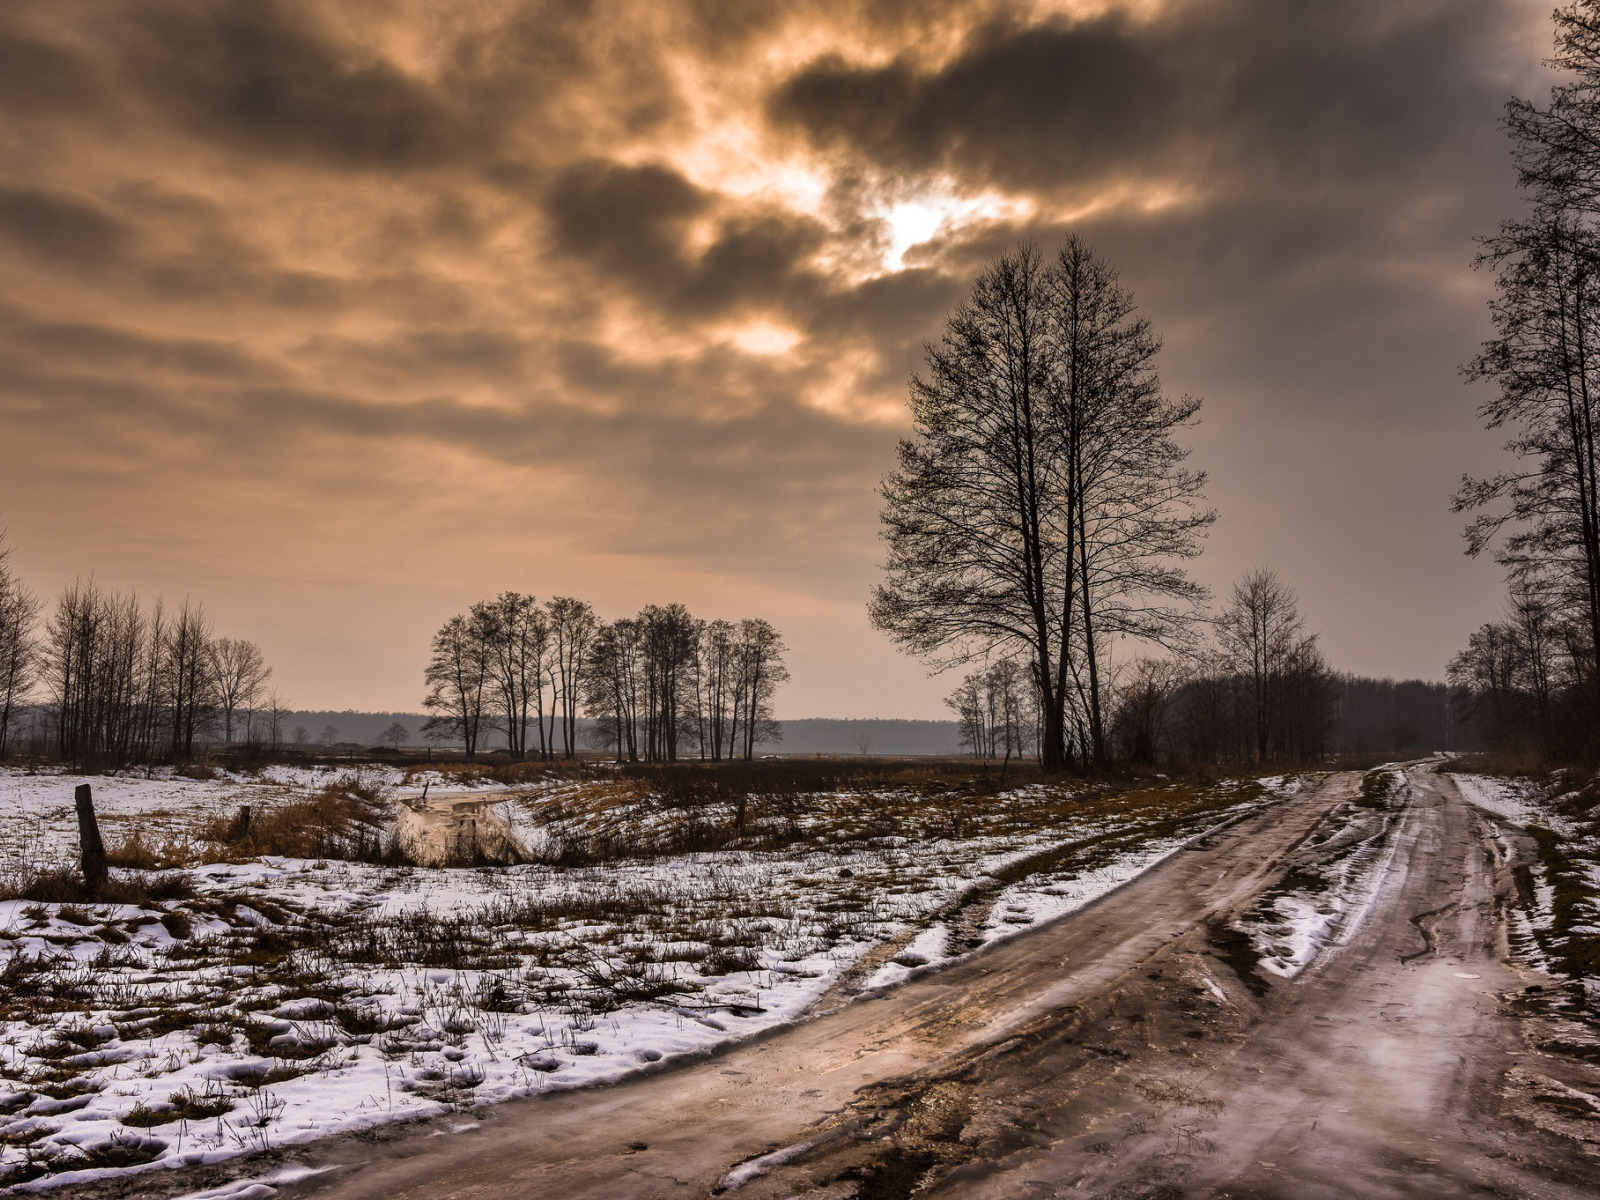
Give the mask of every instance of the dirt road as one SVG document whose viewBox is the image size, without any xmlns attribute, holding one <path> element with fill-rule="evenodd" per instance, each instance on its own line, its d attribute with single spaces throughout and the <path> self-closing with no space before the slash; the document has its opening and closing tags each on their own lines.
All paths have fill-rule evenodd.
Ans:
<svg viewBox="0 0 1600 1200">
<path fill-rule="evenodd" d="M 1583 1098 L 1600 1092 L 1600 1053 L 1562 988 L 1525 991 L 1535 978 L 1509 965 L 1506 930 L 1525 838 L 1464 802 L 1450 779 L 1423 765 L 1383 804 L 1360 798 L 1360 776 L 1342 775 L 1194 845 L 1090 908 L 876 998 L 841 999 L 809 1021 L 714 1059 L 608 1088 L 552 1095 L 442 1122 L 306 1147 L 293 1160 L 326 1171 L 295 1186 L 293 1194 L 356 1200 L 624 1197 L 890 1197 L 1358 1197 L 1486 1195 L 1554 1197 L 1600 1196 L 1600 1107 Z M 1372 885 L 1354 898 L 1331 943 L 1293 980 L 1268 976 L 1229 924 L 1281 888 L 1326 876 L 1354 838 L 1362 839 Z"/>
</svg>

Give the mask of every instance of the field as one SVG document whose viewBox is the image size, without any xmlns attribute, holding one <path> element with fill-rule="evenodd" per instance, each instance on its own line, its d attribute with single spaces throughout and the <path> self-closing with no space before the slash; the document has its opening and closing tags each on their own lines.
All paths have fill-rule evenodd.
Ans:
<svg viewBox="0 0 1600 1200">
<path fill-rule="evenodd" d="M 1293 791 L 1279 780 L 1193 784 L 1155 778 L 1138 787 L 998 781 L 964 771 L 804 764 L 700 770 L 575 768 L 447 775 L 390 768 L 283 770 L 195 779 L 162 774 L 89 778 L 114 863 L 111 889 L 91 902 L 75 893 L 74 775 L 0 774 L 0 1067 L 0 1169 L 4 1182 L 71 1183 L 118 1171 L 205 1162 L 363 1126 L 618 1078 L 791 1021 L 827 997 L 887 986 L 1090 901 L 1157 862 L 1191 836 Z"/>
</svg>

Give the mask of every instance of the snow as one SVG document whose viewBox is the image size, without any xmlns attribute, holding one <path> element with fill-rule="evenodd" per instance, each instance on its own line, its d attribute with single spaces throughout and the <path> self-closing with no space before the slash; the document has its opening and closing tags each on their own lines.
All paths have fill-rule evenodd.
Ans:
<svg viewBox="0 0 1600 1200">
<path fill-rule="evenodd" d="M 70 863 L 78 853 L 74 794 L 76 786 L 88 782 L 104 839 L 110 847 L 136 831 L 146 843 L 180 842 L 192 838 L 209 822 L 233 817 L 241 805 L 249 804 L 259 811 L 313 794 L 327 786 L 344 782 L 391 789 L 402 779 L 396 768 L 269 767 L 257 775 L 221 773 L 215 779 L 193 779 L 175 775 L 170 767 L 108 775 L 81 776 L 55 770 L 27 771 L 0 768 L 0 870 Z"/>
<path fill-rule="evenodd" d="M 1534 823 L 1551 824 L 1552 818 L 1547 814 L 1542 813 L 1532 801 L 1531 786 L 1517 781 L 1465 774 L 1454 775 L 1458 791 L 1471 803 L 1523 829 Z"/>
<path fill-rule="evenodd" d="M 1372 811 L 1354 806 L 1343 811 L 1341 825 L 1325 842 L 1331 857 L 1320 866 L 1323 887 L 1294 889 L 1268 898 L 1264 907 L 1237 924 L 1241 930 L 1252 935 L 1262 968 L 1283 978 L 1293 978 L 1306 970 L 1325 947 L 1348 943 L 1374 905 L 1397 848 L 1398 812 L 1390 810 L 1375 820 Z M 1404 796 L 1409 784 L 1405 773 L 1395 769 L 1391 797 Z"/>
<path fill-rule="evenodd" d="M 1181 836 L 1143 837 L 1140 816 L 1096 815 L 966 837 L 895 834 L 848 839 L 817 817 L 787 850 L 734 850 L 625 859 L 588 866 L 522 865 L 482 869 L 397 867 L 267 856 L 243 862 L 204 862 L 187 870 L 192 899 L 73 906 L 0 901 L 0 969 L 18 990 L 0 998 L 0 1094 L 0 1171 L 14 1171 L 35 1156 L 59 1160 L 30 1187 L 77 1182 L 119 1173 L 206 1163 L 398 1119 L 430 1116 L 552 1090 L 590 1086 L 734 1042 L 799 1018 L 875 946 L 901 947 L 866 983 L 888 987 L 952 955 L 945 915 L 970 894 L 992 900 L 980 937 L 984 945 L 1077 910 L 1157 864 L 1201 830 L 1273 801 L 1253 788 L 1227 794 Z M 198 825 L 232 814 L 240 803 L 270 805 L 349 778 L 337 772 L 273 770 L 257 776 L 194 780 L 166 776 L 90 778 L 108 843 L 128 835 L 193 840 Z M 11 867 L 69 861 L 77 829 L 70 794 L 80 777 L 0 772 L 0 842 L 31 838 Z M 542 789 L 521 788 L 491 806 L 531 851 L 571 835 L 577 821 L 612 819 L 613 809 L 551 819 L 577 806 L 577 785 L 555 779 Z M 1000 885 L 1041 851 L 1102 838 L 1121 839 L 1090 868 L 1057 867 Z M 359 781 L 392 798 L 422 792 L 418 776 L 367 771 Z M 1041 801 L 1035 784 L 993 798 L 1002 816 Z M 852 795 L 829 820 L 854 819 L 884 797 Z M 249 1200 L 273 1182 L 257 1179 L 216 1199 Z M 626 816 L 644 830 L 667 818 L 640 806 Z M 135 1165 L 88 1165 L 114 1153 Z"/>
<path fill-rule="evenodd" d="M 720 1180 L 715 1190 L 719 1192 L 735 1190 L 770 1171 L 791 1161 L 813 1148 L 817 1144 L 814 1140 L 799 1143 L 774 1151 L 741 1164 L 730 1171 Z"/>
<path fill-rule="evenodd" d="M 1575 792 L 1558 793 L 1558 788 L 1544 788 L 1533 781 L 1461 774 L 1454 779 L 1464 798 L 1508 824 L 1525 829 L 1540 827 L 1554 835 L 1570 868 L 1588 883 L 1589 896 L 1579 900 L 1559 928 L 1555 910 L 1555 892 L 1545 862 L 1533 855 L 1525 864 L 1531 875 L 1532 904 L 1515 906 L 1511 915 L 1511 943 L 1530 967 L 1545 973 L 1557 972 L 1557 964 L 1568 939 L 1594 937 L 1597 923 L 1583 920 L 1581 915 L 1600 915 L 1600 842 L 1592 812 L 1585 816 L 1580 805 L 1575 816 L 1564 816 L 1550 810 L 1576 798 Z M 1489 833 L 1503 860 L 1516 859 L 1518 850 L 1500 827 L 1491 826 Z M 1589 989 L 1600 989 L 1600 983 L 1591 978 L 1584 981 Z M 1583 782 L 1569 778 L 1567 783 Z"/>
</svg>

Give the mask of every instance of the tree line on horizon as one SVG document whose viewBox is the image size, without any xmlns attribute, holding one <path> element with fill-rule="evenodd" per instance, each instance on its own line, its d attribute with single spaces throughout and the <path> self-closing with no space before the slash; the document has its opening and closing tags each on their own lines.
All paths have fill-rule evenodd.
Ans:
<svg viewBox="0 0 1600 1200">
<path fill-rule="evenodd" d="M 0 759 L 12 752 L 20 719 L 31 721 L 28 739 L 36 753 L 47 749 L 63 760 L 121 765 L 192 759 L 197 743 L 217 738 L 277 748 L 288 707 L 270 684 L 272 670 L 253 641 L 217 636 L 202 605 L 187 599 L 173 611 L 160 598 L 146 607 L 135 594 L 106 589 L 94 579 L 76 580 L 63 589 L 41 631 L 42 602 L 11 570 L 9 544 L 0 528 Z M 32 703 L 41 688 L 46 701 Z"/>
<path fill-rule="evenodd" d="M 1495 334 L 1465 369 L 1470 380 L 1493 384 L 1494 394 L 1479 407 L 1487 428 L 1506 430 L 1514 467 L 1485 479 L 1464 478 L 1453 500 L 1453 511 L 1477 513 L 1466 532 L 1469 555 L 1489 550 L 1506 571 L 1508 594 L 1503 615 L 1476 630 L 1448 670 L 1466 711 L 1496 747 L 1564 759 L 1600 756 L 1600 455 L 1596 455 L 1600 414 L 1600 35 L 1600 2 L 1581 0 L 1555 12 L 1556 52 L 1549 65 L 1563 74 L 1544 107 L 1519 98 L 1508 102 L 1505 121 L 1524 202 L 1522 214 L 1482 241 L 1478 265 L 1493 272 L 1495 289 L 1490 305 Z"/>
<path fill-rule="evenodd" d="M 500 733 L 512 758 L 574 758 L 580 749 L 580 717 L 588 718 L 587 739 L 593 748 L 611 751 L 619 761 L 671 762 L 692 755 L 705 760 L 751 759 L 758 744 L 782 739 L 771 703 L 778 687 L 788 679 L 781 636 L 769 622 L 758 618 L 737 621 L 696 619 L 682 604 L 648 605 L 634 617 L 604 622 L 587 601 L 558 596 L 541 604 L 530 595 L 509 591 L 448 619 L 434 636 L 425 676 L 426 737 L 460 743 L 470 758 L 486 747 L 490 735 Z"/>
<path fill-rule="evenodd" d="M 1312 761 L 1330 753 L 1364 753 L 1467 748 L 1475 734 L 1458 726 L 1448 685 L 1420 680 L 1371 679 L 1337 672 L 1328 665 L 1316 634 L 1308 633 L 1295 593 L 1271 570 L 1259 568 L 1236 584 L 1222 610 L 1204 618 L 1205 636 L 1179 654 L 1138 658 L 1110 665 L 1103 674 L 1109 706 L 1108 741 L 1111 760 L 1123 764 L 1201 763 L 1258 765 Z M 976 758 L 1005 761 L 1037 756 L 1042 740 L 1041 712 L 1030 672 L 1014 658 L 998 658 L 967 674 L 945 702 L 957 719 L 962 744 Z M 1069 736 L 1083 740 L 1087 732 L 1079 725 Z"/>
</svg>

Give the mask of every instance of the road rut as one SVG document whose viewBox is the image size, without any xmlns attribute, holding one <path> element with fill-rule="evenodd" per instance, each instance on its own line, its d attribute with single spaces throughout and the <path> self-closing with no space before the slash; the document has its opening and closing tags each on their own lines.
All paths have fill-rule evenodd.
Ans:
<svg viewBox="0 0 1600 1200">
<path fill-rule="evenodd" d="M 1522 836 L 1473 808 L 1429 764 L 1413 767 L 1395 805 L 1371 895 L 1304 972 L 1289 981 L 1266 975 L 1231 924 L 1291 879 L 1305 879 L 1339 822 L 1358 815 L 1360 775 L 1337 775 L 1194 844 L 1088 908 L 875 997 L 859 997 L 711 1059 L 602 1088 L 548 1095 L 419 1126 L 385 1129 L 299 1148 L 288 1157 L 321 1173 L 292 1186 L 292 1194 L 347 1200 L 702 1197 L 892 1200 L 897 1197 L 1354 1197 L 1486 1195 L 1566 1197 L 1599 1195 L 1594 1118 L 1574 1098 L 1600 1089 L 1600 1069 L 1544 1052 L 1573 1003 L 1510 963 L 1504 928 Z"/>
</svg>

